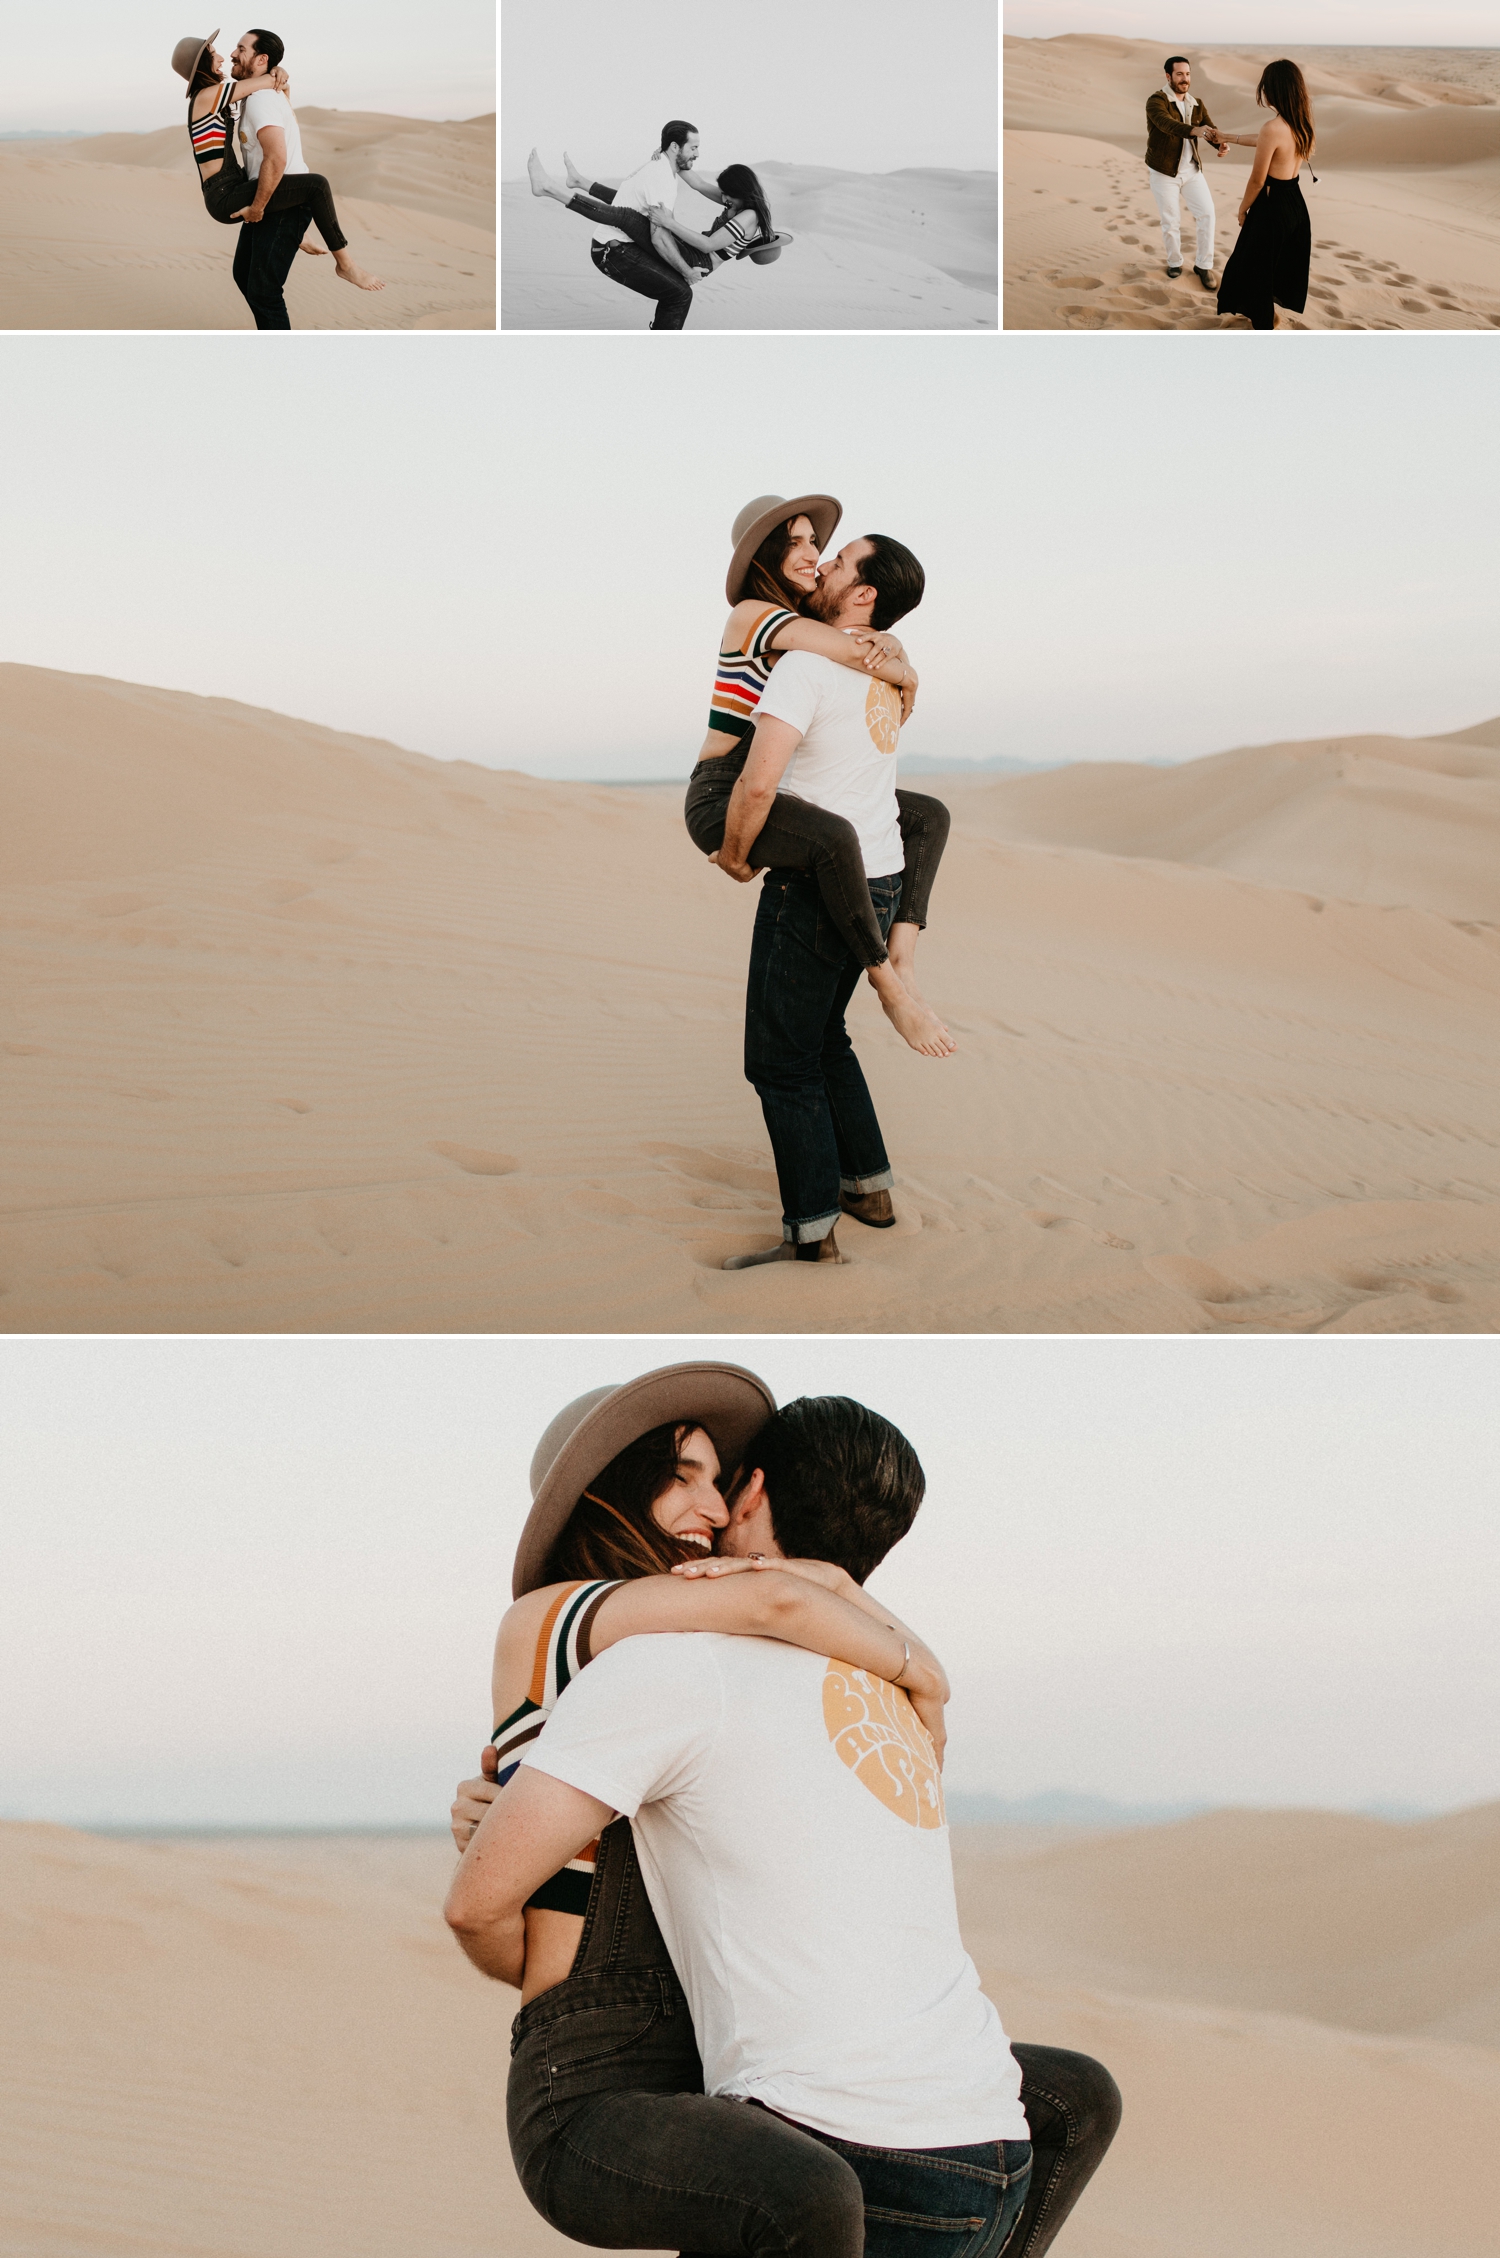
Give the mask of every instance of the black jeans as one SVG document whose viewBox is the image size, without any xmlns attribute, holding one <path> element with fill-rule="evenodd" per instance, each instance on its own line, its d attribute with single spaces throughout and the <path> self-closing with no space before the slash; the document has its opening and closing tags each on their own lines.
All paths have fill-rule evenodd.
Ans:
<svg viewBox="0 0 1500 2258">
<path fill-rule="evenodd" d="M 306 207 L 331 253 L 346 248 L 347 241 L 338 224 L 330 185 L 324 176 L 311 173 L 283 176 L 267 202 L 267 218 Z M 204 184 L 205 202 L 213 218 L 227 224 L 254 199 L 255 185 L 241 172 L 236 179 L 226 168 Z M 253 226 L 265 227 L 265 218 Z"/>
<path fill-rule="evenodd" d="M 777 1172 L 785 1240 L 803 1246 L 825 1237 L 839 1219 L 841 1190 L 860 1193 L 890 1188 L 893 1178 L 870 1094 L 845 1026 L 844 1014 L 863 970 L 825 909 L 814 878 L 772 869 L 763 880 L 752 940 L 746 1005 L 744 1071 L 760 1099 Z M 882 938 L 889 929 L 902 885 L 900 875 L 866 880 Z"/>
<path fill-rule="evenodd" d="M 789 794 L 778 793 L 747 858 L 753 867 L 803 870 L 816 878 L 823 901 L 843 937 L 864 968 L 886 961 L 886 942 L 875 921 L 857 835 L 846 819 Z M 947 841 L 951 818 L 945 805 L 932 797 L 898 790 L 896 794 L 904 855 L 901 897 L 891 922 L 908 922 L 925 929 L 932 884 Z M 742 749 L 698 760 L 689 782 L 683 813 L 690 838 L 708 856 L 722 846 L 729 799 L 748 756 L 749 739 Z"/>
<path fill-rule="evenodd" d="M 749 2103 L 706 2097 L 688 2008 L 645 1894 L 627 1821 L 606 1828 L 579 1949 L 569 1978 L 522 2009 L 514 2024 L 507 2110 L 517 2175 L 534 2207 L 558 2230 L 594 2247 L 679 2247 L 687 2258 L 723 2253 L 830 2258 L 905 2258 L 902 2242 L 872 2239 L 898 2228 L 865 2212 L 886 2210 L 877 2176 L 894 2153 L 825 2141 Z M 1017 2045 L 1034 2158 L 1020 2216 L 1004 2258 L 1042 2258 L 1109 2144 L 1119 2117 L 1119 2093 L 1104 2067 L 1077 2053 Z M 962 2176 L 975 2169 L 966 2151 L 915 2154 L 915 2172 L 957 2162 Z M 1020 2160 L 1004 2165 L 990 2146 L 977 2171 L 1021 2182 Z M 951 2246 L 925 2224 L 914 2247 L 926 2258 L 946 2258 Z M 993 2182 L 981 2180 L 985 2202 L 994 2203 Z"/>
<path fill-rule="evenodd" d="M 592 262 L 606 278 L 657 302 L 656 316 L 649 325 L 651 330 L 682 330 L 692 305 L 692 289 L 688 282 L 652 249 L 643 249 L 632 243 L 596 243 L 591 245 Z"/>
<path fill-rule="evenodd" d="M 1032 2149 L 1029 2141 L 993 2141 L 964 2147 L 917 2151 L 878 2149 L 818 2134 L 821 2141 L 850 2164 L 860 2181 L 864 2212 L 864 2258 L 998 2258 L 1012 2251 L 1015 2229 L 1023 2211 L 1032 2170 Z"/>
</svg>

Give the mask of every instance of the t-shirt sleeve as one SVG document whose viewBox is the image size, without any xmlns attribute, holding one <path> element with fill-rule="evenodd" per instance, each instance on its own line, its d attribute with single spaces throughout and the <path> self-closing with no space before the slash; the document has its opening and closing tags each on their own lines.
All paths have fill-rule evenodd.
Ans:
<svg viewBox="0 0 1500 2258">
<path fill-rule="evenodd" d="M 527 1751 L 523 1763 L 599 1799 L 627 1817 L 687 1782 L 718 1731 L 723 1701 L 720 1673 L 705 1636 L 684 1633 L 641 1636 L 622 1640 L 594 1659 L 563 1691 L 540 1736 Z"/>
<path fill-rule="evenodd" d="M 273 90 L 248 96 L 243 107 L 242 120 L 251 134 L 257 136 L 262 128 L 270 126 L 281 126 L 284 130 L 287 120 L 280 105 L 281 99 Z"/>
<path fill-rule="evenodd" d="M 805 735 L 816 717 L 820 701 L 820 662 L 815 654 L 791 651 L 780 659 L 760 700 L 758 715 L 781 719 Z"/>
</svg>

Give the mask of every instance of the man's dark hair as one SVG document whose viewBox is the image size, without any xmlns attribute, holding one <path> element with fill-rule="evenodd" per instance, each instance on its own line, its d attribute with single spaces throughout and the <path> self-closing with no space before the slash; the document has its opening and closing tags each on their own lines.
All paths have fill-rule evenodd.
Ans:
<svg viewBox="0 0 1500 2258">
<path fill-rule="evenodd" d="M 267 58 L 268 70 L 273 70 L 281 64 L 285 52 L 284 43 L 277 35 L 261 29 L 250 29 L 246 35 L 253 41 L 257 52 Z"/>
<path fill-rule="evenodd" d="M 662 129 L 660 150 L 664 151 L 670 146 L 674 145 L 682 146 L 689 135 L 696 133 L 700 129 L 686 120 L 669 120 Z"/>
<path fill-rule="evenodd" d="M 925 1476 L 913 1447 L 892 1423 L 852 1398 L 831 1396 L 795 1399 L 773 1415 L 746 1450 L 740 1472 L 745 1478 L 762 1469 L 772 1524 L 778 1545 L 788 1557 L 820 1558 L 834 1562 L 861 1584 L 910 1527 L 925 1492 Z"/>
<path fill-rule="evenodd" d="M 873 544 L 872 553 L 859 562 L 857 568 L 860 584 L 873 586 L 878 593 L 871 615 L 870 625 L 878 631 L 886 630 L 920 604 L 925 588 L 925 575 L 922 567 L 911 551 L 889 537 L 869 534 L 863 537 Z"/>
<path fill-rule="evenodd" d="M 1168 58 L 1163 66 L 1165 74 L 1169 79 L 1177 63 L 1186 63 L 1191 68 L 1190 58 L 1184 55 L 1177 55 Z"/>
</svg>

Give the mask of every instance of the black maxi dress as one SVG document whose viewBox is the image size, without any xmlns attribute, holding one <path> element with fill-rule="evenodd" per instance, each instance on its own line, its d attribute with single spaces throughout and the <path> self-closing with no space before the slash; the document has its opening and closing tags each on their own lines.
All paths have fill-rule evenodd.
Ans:
<svg viewBox="0 0 1500 2258">
<path fill-rule="evenodd" d="M 1301 313 L 1307 302 L 1311 252 L 1310 220 L 1298 177 L 1282 181 L 1271 176 L 1249 211 L 1238 241 L 1224 269 L 1217 298 L 1218 313 L 1248 315 L 1254 329 L 1274 329 L 1276 305 Z"/>
</svg>

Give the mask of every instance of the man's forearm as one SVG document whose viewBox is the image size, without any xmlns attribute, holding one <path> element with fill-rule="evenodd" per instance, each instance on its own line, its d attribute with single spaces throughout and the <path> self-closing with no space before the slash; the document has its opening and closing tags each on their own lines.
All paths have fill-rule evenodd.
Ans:
<svg viewBox="0 0 1500 2258">
<path fill-rule="evenodd" d="M 672 235 L 666 228 L 654 223 L 652 229 L 652 243 L 659 257 L 680 272 L 690 285 L 695 282 L 695 274 L 678 249 Z"/>
<path fill-rule="evenodd" d="M 260 172 L 256 180 L 253 207 L 259 211 L 264 210 L 285 172 L 285 162 L 267 155 L 263 160 Z"/>
<path fill-rule="evenodd" d="M 466 1927 L 450 1921 L 462 1950 L 480 1971 L 493 1979 L 519 1988 L 523 1979 L 525 1964 L 525 1937 L 524 1914 L 517 1912 L 476 1927 Z"/>
<path fill-rule="evenodd" d="M 734 785 L 727 811 L 721 855 L 730 863 L 743 864 L 748 858 L 748 854 L 764 824 L 775 796 L 774 787 L 758 789 L 747 787 L 743 773 Z"/>
</svg>

